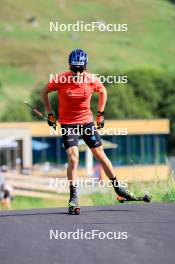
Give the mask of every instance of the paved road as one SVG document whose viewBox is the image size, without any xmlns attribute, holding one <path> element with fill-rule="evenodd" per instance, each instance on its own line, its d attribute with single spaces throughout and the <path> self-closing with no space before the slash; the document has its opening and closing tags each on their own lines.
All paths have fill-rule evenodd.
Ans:
<svg viewBox="0 0 175 264">
<path fill-rule="evenodd" d="M 0 212 L 0 264 L 68 264 L 81 263 L 86 264 L 91 263 L 100 264 L 104 263 L 137 264 L 162 264 L 166 263 L 171 264 L 175 264 L 175 204 L 118 204 L 113 206 L 97 207 L 83 207 L 80 216 L 68 216 L 64 208 L 40 209 L 18 211 L 4 212 Z M 82 236 L 86 232 L 92 232 L 92 230 L 100 230 L 95 233 L 101 232 L 100 237 L 111 231 L 110 236 L 115 234 L 115 238 L 119 237 L 124 239 L 107 239 L 101 240 L 96 235 L 94 240 L 86 239 L 76 239 L 79 231 Z M 73 238 L 71 231 L 79 230 Z M 59 236 L 63 238 L 68 235 L 70 239 L 60 239 Z"/>
</svg>

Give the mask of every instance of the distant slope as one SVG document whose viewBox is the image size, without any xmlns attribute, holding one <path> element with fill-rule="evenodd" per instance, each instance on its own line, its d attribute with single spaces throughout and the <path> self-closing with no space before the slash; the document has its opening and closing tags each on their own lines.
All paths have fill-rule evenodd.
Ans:
<svg viewBox="0 0 175 264">
<path fill-rule="evenodd" d="M 86 49 L 89 54 L 90 59 L 89 66 L 90 71 L 109 70 L 125 70 L 133 68 L 152 65 L 171 69 L 175 69 L 175 36 L 174 32 L 175 20 L 175 6 L 168 1 L 160 0 L 122 0 L 101 0 L 91 1 L 52 0 L 48 1 L 38 0 L 23 1 L 19 0 L 1 0 L 0 17 L 1 17 L 0 32 L 0 44 L 1 48 L 0 65 L 0 78 L 4 92 L 0 94 L 1 110 L 5 105 L 5 100 L 15 99 L 11 89 L 16 89 L 15 97 L 19 99 L 29 95 L 30 90 L 38 81 L 46 81 L 50 72 L 55 72 L 65 70 L 67 66 L 67 56 L 71 49 L 78 47 Z M 108 23 L 127 23 L 129 30 L 125 32 L 49 32 L 49 21 L 57 21 L 60 23 L 74 23 L 78 20 L 82 20 L 85 23 L 98 20 Z M 37 19 L 33 24 L 26 21 L 32 19 L 32 15 Z"/>
</svg>

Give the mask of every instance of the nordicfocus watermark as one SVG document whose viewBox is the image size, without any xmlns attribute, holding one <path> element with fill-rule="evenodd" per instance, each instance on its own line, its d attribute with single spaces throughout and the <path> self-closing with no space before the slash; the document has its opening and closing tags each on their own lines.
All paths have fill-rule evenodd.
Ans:
<svg viewBox="0 0 175 264">
<path fill-rule="evenodd" d="M 86 135 L 90 136 L 89 135 L 93 136 L 97 130 L 98 129 L 94 126 L 91 128 L 88 127 L 84 128 L 83 125 L 76 125 L 76 127 L 67 127 L 69 128 L 59 127 L 57 126 L 55 130 L 51 127 L 50 128 L 50 135 L 65 135 L 69 136 L 74 135 L 79 136 Z M 98 130 L 98 132 L 101 136 L 106 135 L 127 135 L 128 133 L 128 129 L 126 128 L 102 128 Z"/>
<path fill-rule="evenodd" d="M 77 186 L 77 188 L 92 188 L 96 187 L 101 188 L 109 188 L 114 186 L 116 187 L 127 188 L 128 186 L 127 180 L 123 180 L 121 181 L 119 180 L 115 182 L 112 184 L 110 180 L 106 181 L 101 179 L 100 181 L 98 178 L 89 178 L 79 177 L 78 179 L 74 180 L 73 184 Z M 62 179 L 53 177 L 49 179 L 49 187 L 52 188 L 56 189 L 65 188 L 69 188 L 70 184 L 70 181 L 67 179 Z M 72 184 L 72 181 L 71 182 Z"/>
<path fill-rule="evenodd" d="M 49 236 L 50 240 L 124 240 L 128 239 L 128 234 L 127 232 L 113 231 L 109 231 L 107 232 L 101 231 L 98 229 L 91 230 L 89 231 L 85 231 L 85 230 L 81 228 L 74 231 L 63 231 L 56 229 L 50 229 Z"/>
<path fill-rule="evenodd" d="M 92 32 L 96 31 L 105 32 L 105 31 L 110 32 L 125 32 L 128 30 L 128 26 L 127 24 L 123 24 L 117 23 L 119 24 L 113 23 L 107 23 L 103 21 L 93 21 L 89 23 L 85 23 L 84 21 L 77 21 L 74 23 L 61 23 L 57 21 L 50 21 L 49 26 L 50 33 L 51 32 L 74 32 Z"/>
<path fill-rule="evenodd" d="M 67 84 L 72 83 L 78 84 L 85 83 L 89 84 L 91 83 L 95 83 L 97 80 L 102 83 L 106 83 L 113 84 L 113 83 L 118 84 L 124 84 L 128 83 L 128 77 L 125 75 L 111 75 L 105 76 L 97 74 L 92 74 L 90 78 L 88 75 L 78 74 L 80 75 L 68 75 L 68 76 L 56 74 L 55 75 L 51 73 L 50 72 L 49 78 L 49 82 L 51 83 L 53 82 L 57 84 L 61 83 L 62 84 L 69 83 Z"/>
</svg>

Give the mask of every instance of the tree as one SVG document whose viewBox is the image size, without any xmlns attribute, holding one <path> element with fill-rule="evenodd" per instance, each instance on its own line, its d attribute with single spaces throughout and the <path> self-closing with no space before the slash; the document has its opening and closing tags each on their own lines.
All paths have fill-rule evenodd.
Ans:
<svg viewBox="0 0 175 264">
<path fill-rule="evenodd" d="M 7 121 L 31 121 L 32 119 L 30 112 L 25 105 L 23 101 L 19 100 L 17 101 L 13 100 L 9 100 L 11 101 L 8 101 L 4 111 L 2 115 L 1 120 L 6 122 Z"/>
</svg>

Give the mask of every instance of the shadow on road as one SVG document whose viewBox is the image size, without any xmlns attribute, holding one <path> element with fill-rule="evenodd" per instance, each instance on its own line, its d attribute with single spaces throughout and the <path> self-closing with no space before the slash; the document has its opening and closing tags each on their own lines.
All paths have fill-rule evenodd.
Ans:
<svg viewBox="0 0 175 264">
<path fill-rule="evenodd" d="M 6 217 L 23 216 L 27 216 L 50 215 L 69 215 L 66 208 L 65 211 L 54 211 L 49 212 L 48 210 L 50 209 L 47 209 L 47 212 L 40 212 L 35 209 L 37 211 L 33 212 L 25 210 L 27 211 L 26 212 L 22 211 L 13 212 L 15 211 L 9 212 L 11 211 L 0 212 L 0 218 Z M 85 209 L 84 211 L 82 208 L 81 213 L 84 214 L 88 213 L 105 212 L 133 212 L 136 210 L 121 209 L 123 210 L 117 209 L 97 209 L 89 210 Z M 60 210 L 60 208 L 58 209 Z"/>
<path fill-rule="evenodd" d="M 0 218 L 5 217 L 21 216 L 29 216 L 34 215 L 32 216 L 37 215 L 35 216 L 40 215 L 51 215 L 58 214 L 65 215 L 68 213 L 66 212 L 37 212 L 37 211 L 32 213 L 28 212 L 24 213 L 25 212 L 14 213 L 10 213 L 0 214 Z"/>
</svg>

